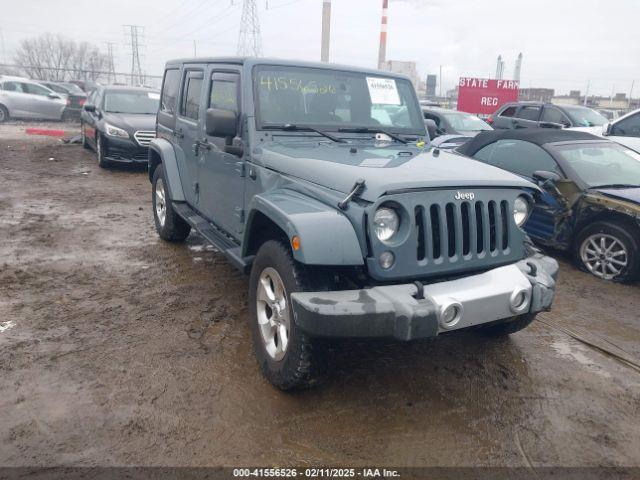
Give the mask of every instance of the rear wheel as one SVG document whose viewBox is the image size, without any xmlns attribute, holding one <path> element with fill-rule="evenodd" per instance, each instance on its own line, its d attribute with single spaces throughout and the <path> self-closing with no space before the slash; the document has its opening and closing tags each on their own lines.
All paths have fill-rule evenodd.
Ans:
<svg viewBox="0 0 640 480">
<path fill-rule="evenodd" d="M 640 272 L 640 247 L 639 240 L 622 224 L 604 221 L 605 222 L 597 222 L 586 227 L 582 230 L 576 239 L 574 250 L 576 260 L 582 269 L 604 280 L 612 280 L 622 282 L 627 282 L 636 278 Z"/>
<path fill-rule="evenodd" d="M 0 123 L 3 123 L 9 120 L 10 118 L 8 110 L 2 105 L 0 105 Z"/>
<path fill-rule="evenodd" d="M 152 203 L 155 227 L 158 234 L 163 240 L 170 241 L 182 241 L 186 239 L 190 232 L 191 226 L 173 210 L 166 185 L 166 179 L 164 173 L 163 165 L 159 164 L 155 169 L 152 180 Z"/>
<path fill-rule="evenodd" d="M 308 336 L 298 328 L 293 317 L 290 294 L 297 291 L 310 290 L 310 284 L 303 266 L 295 262 L 287 245 L 277 240 L 271 240 L 266 242 L 259 248 L 251 269 L 249 298 L 251 329 L 255 354 L 265 377 L 275 386 L 283 390 L 306 388 L 317 382 L 322 364 L 319 344 Z"/>
<path fill-rule="evenodd" d="M 529 326 L 536 318 L 536 314 L 528 314 L 517 316 L 505 321 L 487 326 L 482 328 L 482 332 L 494 336 L 506 336 L 520 331 Z"/>
</svg>

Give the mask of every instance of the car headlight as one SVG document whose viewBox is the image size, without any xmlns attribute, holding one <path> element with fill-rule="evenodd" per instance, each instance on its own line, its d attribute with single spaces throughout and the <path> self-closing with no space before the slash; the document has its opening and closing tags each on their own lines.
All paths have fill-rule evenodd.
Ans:
<svg viewBox="0 0 640 480">
<path fill-rule="evenodd" d="M 515 199 L 513 213 L 515 222 L 518 227 L 522 227 L 526 221 L 530 213 L 530 206 L 528 200 L 524 196 L 520 196 Z"/>
<path fill-rule="evenodd" d="M 400 220 L 398 214 L 393 209 L 385 207 L 381 207 L 374 213 L 374 232 L 376 236 L 380 241 L 385 242 L 389 240 L 398 232 Z"/>
<path fill-rule="evenodd" d="M 121 138 L 129 138 L 129 134 L 124 130 L 122 129 L 109 124 L 105 124 L 105 131 L 108 136 L 116 137 Z"/>
</svg>

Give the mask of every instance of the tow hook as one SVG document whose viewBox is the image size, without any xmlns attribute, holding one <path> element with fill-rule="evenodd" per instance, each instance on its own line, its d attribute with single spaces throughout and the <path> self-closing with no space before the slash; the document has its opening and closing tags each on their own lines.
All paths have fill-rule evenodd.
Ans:
<svg viewBox="0 0 640 480">
<path fill-rule="evenodd" d="M 415 294 L 413 294 L 413 297 L 417 300 L 421 300 L 425 298 L 424 295 L 424 288 L 423 284 L 419 281 L 413 281 L 414 285 L 415 285 L 417 290 Z"/>
</svg>

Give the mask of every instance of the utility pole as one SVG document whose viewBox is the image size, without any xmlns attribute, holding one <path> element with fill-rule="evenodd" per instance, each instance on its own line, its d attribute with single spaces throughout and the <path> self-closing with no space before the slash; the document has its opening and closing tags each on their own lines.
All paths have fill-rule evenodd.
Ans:
<svg viewBox="0 0 640 480">
<path fill-rule="evenodd" d="M 116 79 L 115 67 L 114 58 L 114 48 L 115 42 L 106 42 L 107 48 L 108 63 L 107 70 L 107 80 L 109 84 L 115 83 Z"/>
<path fill-rule="evenodd" d="M 243 0 L 243 5 L 240 28 L 237 47 L 237 55 L 242 56 L 253 56 L 258 57 L 262 56 L 262 50 L 260 26 L 256 0 Z"/>
<path fill-rule="evenodd" d="M 632 97 L 635 84 L 635 80 L 632 80 L 629 96 L 628 108 L 631 109 L 632 101 Z"/>
<path fill-rule="evenodd" d="M 130 37 L 131 45 L 131 54 L 132 58 L 131 69 L 131 85 L 140 85 L 144 84 L 144 77 L 142 70 L 140 56 L 140 50 L 142 46 L 140 39 L 143 35 L 144 27 L 135 25 L 124 25 L 125 30 Z"/>
<path fill-rule="evenodd" d="M 587 102 L 590 86 L 590 81 L 588 78 L 586 92 L 584 98 L 584 106 L 587 106 Z"/>
<path fill-rule="evenodd" d="M 323 0 L 322 21 L 322 27 L 321 50 L 321 62 L 329 62 L 330 40 L 331 9 L 331 0 Z"/>
<path fill-rule="evenodd" d="M 388 0 L 383 0 L 380 37 L 379 51 L 378 60 L 378 69 L 382 70 L 385 69 L 386 59 L 387 28 L 388 18 Z"/>
<path fill-rule="evenodd" d="M 439 98 L 442 98 L 442 65 L 440 65 L 439 70 Z"/>
</svg>

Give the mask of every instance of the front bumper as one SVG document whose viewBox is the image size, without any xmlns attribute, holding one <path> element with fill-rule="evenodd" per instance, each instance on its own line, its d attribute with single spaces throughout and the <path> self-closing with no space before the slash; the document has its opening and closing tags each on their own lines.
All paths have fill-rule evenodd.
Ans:
<svg viewBox="0 0 640 480">
<path fill-rule="evenodd" d="M 110 162 L 133 164 L 148 164 L 148 147 L 143 147 L 137 144 L 136 140 L 127 139 L 123 139 L 112 137 L 107 137 L 106 135 L 102 138 L 106 138 L 105 147 L 105 159 Z"/>
<path fill-rule="evenodd" d="M 419 288 L 414 284 L 405 284 L 374 287 L 360 290 L 321 292 L 297 292 L 291 294 L 295 322 L 304 331 L 311 335 L 335 337 L 392 337 L 402 340 L 431 337 L 447 331 L 457 330 L 529 313 L 536 313 L 550 308 L 554 298 L 558 264 L 551 258 L 537 253 L 519 262 L 460 279 L 424 285 L 424 299 L 415 299 Z M 452 314 L 452 309 L 458 312 L 450 322 Z"/>
</svg>

